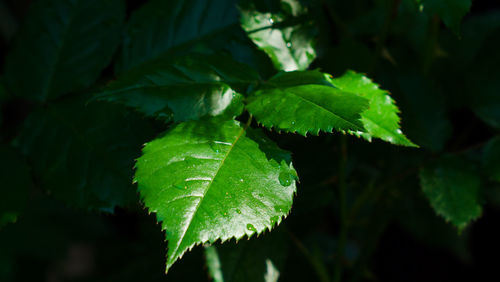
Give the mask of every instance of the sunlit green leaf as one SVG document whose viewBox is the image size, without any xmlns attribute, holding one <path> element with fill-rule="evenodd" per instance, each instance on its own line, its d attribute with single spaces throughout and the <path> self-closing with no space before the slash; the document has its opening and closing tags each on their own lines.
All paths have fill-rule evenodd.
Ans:
<svg viewBox="0 0 500 282">
<path fill-rule="evenodd" d="M 481 216 L 482 212 L 481 201 L 479 196 L 480 178 L 472 165 L 457 157 L 446 157 L 441 159 L 435 164 L 423 168 L 420 172 L 420 179 L 423 192 L 429 200 L 436 213 L 445 218 L 446 221 L 450 222 L 456 226 L 461 230 L 465 228 L 471 221 L 476 219 Z"/>
<path fill-rule="evenodd" d="M 257 46 L 268 54 L 277 69 L 286 71 L 303 70 L 307 69 L 316 56 L 316 52 L 314 48 L 314 29 L 307 23 L 302 23 L 285 27 L 277 27 L 276 24 L 283 21 L 287 18 L 280 13 L 271 14 L 249 9 L 241 9 L 241 25 L 247 31 L 248 35 Z M 298 1 L 294 0 L 282 1 L 282 3 L 290 12 L 293 17 L 298 17 L 304 10 Z"/>
<path fill-rule="evenodd" d="M 374 137 L 395 144 L 415 147 L 416 145 L 406 138 L 399 127 L 400 119 L 398 115 L 399 110 L 387 91 L 380 89 L 378 85 L 374 83 L 367 77 L 361 74 L 349 71 L 342 76 L 332 80 L 333 85 L 344 91 L 354 93 L 369 100 L 369 108 L 361 114 L 361 118 L 365 131 L 359 134 L 364 138 L 370 140 Z"/>
<path fill-rule="evenodd" d="M 221 122 L 218 118 L 202 121 L 192 121 L 179 124 L 154 141 L 147 143 L 143 151 L 143 156 L 138 159 L 135 177 L 141 197 L 149 211 L 154 212 L 165 231 L 168 242 L 166 269 L 170 269 L 174 262 L 195 245 L 207 242 L 213 243 L 218 240 L 225 241 L 231 238 L 239 239 L 246 235 L 250 236 L 261 233 L 279 223 L 290 210 L 295 189 L 296 173 L 291 166 L 289 156 L 261 134 L 242 127 L 235 121 Z"/>
<path fill-rule="evenodd" d="M 25 206 L 28 196 L 28 190 L 32 185 L 31 178 L 28 167 L 22 156 L 9 146 L 0 144 L 0 155 L 2 159 L 0 170 L 0 192 L 2 196 L 0 198 L 0 228 L 7 223 L 11 222 L 15 222 L 19 214 Z"/>
<path fill-rule="evenodd" d="M 221 245 L 217 244 L 206 247 L 205 254 L 210 275 L 215 282 L 244 282 L 248 281 L 263 282 L 275 282 L 279 280 L 280 270 L 284 262 L 286 253 L 287 241 L 283 230 L 273 230 L 272 234 L 266 234 L 257 238 L 253 238 L 249 240 L 241 240 L 237 242 L 230 241 Z"/>
<path fill-rule="evenodd" d="M 169 121 L 173 115 L 173 121 L 181 121 L 197 119 L 203 116 L 215 116 L 223 114 L 230 116 L 237 116 L 243 107 L 242 96 L 235 91 L 244 93 L 250 84 L 259 81 L 259 76 L 252 68 L 237 62 L 226 56 L 198 56 L 192 55 L 172 62 L 161 60 L 154 61 L 124 73 L 115 81 L 111 82 L 102 92 L 97 94 L 97 99 L 113 102 L 119 102 L 136 109 L 147 116 L 155 117 Z"/>
<path fill-rule="evenodd" d="M 108 64 L 119 42 L 120 32 L 125 13 L 124 3 L 120 0 L 41 0 L 34 2 L 26 18 L 26 22 L 6 61 L 5 72 L 7 87 L 13 95 L 40 101 L 46 101 L 88 86 L 94 82 L 100 74 L 101 70 Z"/>
<path fill-rule="evenodd" d="M 253 93 L 248 99 L 247 109 L 254 116 L 258 122 L 268 128 L 274 128 L 287 132 L 298 133 L 302 135 L 309 133 L 317 135 L 319 131 L 330 132 L 334 129 L 338 131 L 360 131 L 365 130 L 360 120 L 362 112 L 368 108 L 368 100 L 357 95 L 343 91 L 328 85 L 328 81 L 324 74 L 317 72 L 305 74 L 303 79 L 298 79 L 296 84 L 291 78 L 299 76 L 302 72 L 292 73 L 279 74 L 269 80 L 267 86 Z"/>
<path fill-rule="evenodd" d="M 121 107 L 107 103 L 91 103 L 85 107 L 86 97 L 78 97 L 34 112 L 27 119 L 17 143 L 32 165 L 34 175 L 39 181 L 44 190 L 72 206 L 105 210 L 111 210 L 116 206 L 122 206 L 129 205 L 137 200 L 135 190 L 132 185 L 132 171 L 134 159 L 138 157 L 141 145 L 151 136 L 151 129 L 147 124 L 131 114 L 124 111 Z"/>
</svg>

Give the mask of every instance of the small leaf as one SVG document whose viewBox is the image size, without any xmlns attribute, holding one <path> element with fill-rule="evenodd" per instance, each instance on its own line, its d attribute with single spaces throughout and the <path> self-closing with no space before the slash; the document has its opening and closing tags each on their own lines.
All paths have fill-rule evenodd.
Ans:
<svg viewBox="0 0 500 282">
<path fill-rule="evenodd" d="M 168 243 L 166 270 L 170 269 L 174 262 L 194 246 L 207 242 L 213 243 L 219 239 L 223 242 L 231 238 L 239 239 L 246 235 L 251 236 L 270 229 L 289 213 L 296 188 L 295 181 L 288 186 L 281 185 L 278 178 L 280 173 L 285 170 L 297 176 L 290 163 L 279 157 L 285 153 L 259 134 L 246 134 L 246 130 L 235 121 L 222 122 L 218 119 L 209 119 L 204 121 L 190 121 L 179 124 L 159 138 L 147 144 L 143 151 L 143 156 L 138 159 L 135 178 L 142 199 L 150 211 L 155 213 L 165 232 Z M 261 150 L 268 149 L 267 153 Z"/>
<path fill-rule="evenodd" d="M 482 163 L 485 170 L 489 177 L 498 182 L 500 182 L 500 137 L 496 136 L 489 141 L 484 148 L 482 159 Z"/>
<path fill-rule="evenodd" d="M 241 9 L 241 25 L 247 32 L 251 40 L 261 49 L 268 54 L 277 69 L 286 71 L 303 70 L 307 69 L 316 56 L 313 37 L 313 28 L 307 24 L 295 25 L 287 27 L 276 27 L 277 23 L 284 21 L 286 17 L 282 14 L 261 13 L 255 10 L 245 9 Z M 288 4 L 293 16 L 296 17 L 304 10 L 296 0 L 283 1 L 283 3 Z"/>
<path fill-rule="evenodd" d="M 298 133 L 305 136 L 308 132 L 317 135 L 319 131 L 330 132 L 334 129 L 338 131 L 360 131 L 365 130 L 360 120 L 362 112 L 368 108 L 368 100 L 357 95 L 326 85 L 328 83 L 324 75 L 319 75 L 319 72 L 292 72 L 285 74 L 279 74 L 269 80 L 267 86 L 253 93 L 248 99 L 247 110 L 255 116 L 258 122 L 268 128 L 274 128 L 287 132 Z M 303 79 L 297 79 L 298 85 L 286 76 L 300 76 L 301 73 L 305 74 Z M 315 82 L 319 84 L 299 84 L 300 82 L 311 83 Z"/>
<path fill-rule="evenodd" d="M 121 71 L 130 69 L 148 61 L 157 59 L 173 49 L 181 49 L 192 43 L 208 39 L 227 32 L 230 28 L 238 23 L 238 12 L 236 8 L 237 0 L 214 0 L 210 1 L 202 0 L 169 1 L 159 0 L 154 0 L 147 3 L 133 13 L 128 24 L 117 70 Z"/>
<path fill-rule="evenodd" d="M 445 220 L 454 224 L 459 230 L 463 230 L 471 221 L 476 219 L 481 216 L 482 212 L 479 195 L 480 182 L 480 178 L 472 165 L 456 157 L 446 157 L 431 165 L 420 170 L 420 179 L 423 192 L 429 200 L 436 213 L 445 218 Z"/>
<path fill-rule="evenodd" d="M 27 119 L 17 142 L 20 148 L 32 164 L 33 172 L 44 190 L 74 207 L 96 209 L 111 211 L 116 206 L 125 206 L 134 203 L 137 199 L 132 183 L 132 171 L 134 159 L 139 156 L 140 147 L 151 135 L 152 131 L 149 125 L 135 116 L 124 111 L 121 107 L 107 103 L 94 103 L 84 106 L 86 98 L 80 96 L 34 112 Z"/>
<path fill-rule="evenodd" d="M 203 116 L 215 116 L 223 114 L 233 117 L 239 115 L 243 106 L 241 95 L 235 92 L 232 87 L 240 91 L 244 92 L 250 84 L 259 80 L 259 76 L 252 68 L 237 62 L 226 56 L 210 56 L 192 55 L 172 62 L 161 60 L 154 61 L 124 73 L 115 81 L 109 84 L 102 92 L 97 94 L 97 99 L 113 102 L 119 102 L 136 109 L 147 116 L 160 118 L 169 121 L 171 114 L 175 122 L 197 119 Z"/>
<path fill-rule="evenodd" d="M 0 198 L 0 228 L 10 222 L 15 222 L 18 216 L 25 206 L 28 196 L 28 190 L 32 185 L 31 177 L 29 173 L 28 167 L 21 155 L 17 153 L 14 149 L 7 145 L 0 144 L 0 156 L 2 157 L 2 161 L 0 165 L 0 180 L 2 184 L 0 186 L 0 191 L 2 195 Z"/>
<path fill-rule="evenodd" d="M 344 91 L 354 93 L 369 100 L 369 109 L 365 111 L 361 114 L 363 124 L 365 131 L 359 135 L 371 142 L 372 137 L 379 138 L 390 143 L 400 145 L 414 147 L 418 147 L 404 136 L 399 126 L 400 120 L 398 116 L 399 111 L 393 100 L 387 91 L 380 89 L 378 85 L 365 76 L 352 71 L 347 71 L 342 77 L 332 79 L 333 85 Z"/>
<path fill-rule="evenodd" d="M 27 21 L 6 61 L 5 72 L 7 87 L 12 94 L 21 97 L 39 101 L 46 101 L 66 94 L 72 91 L 87 87 L 95 81 L 104 67 L 110 62 L 113 53 L 118 45 L 121 27 L 125 14 L 124 2 L 120 0 L 41 0 L 34 3 L 26 17 Z"/>
<path fill-rule="evenodd" d="M 430 14 L 437 14 L 449 28 L 451 28 L 454 32 L 459 33 L 460 22 L 470 9 L 471 5 L 471 0 L 422 0 L 424 11 Z"/>
<path fill-rule="evenodd" d="M 210 275 L 215 282 L 244 282 L 248 281 L 263 282 L 277 282 L 280 274 L 279 270 L 283 266 L 286 256 L 287 241 L 283 230 L 273 230 L 270 234 L 266 234 L 258 238 L 254 238 L 237 242 L 230 241 L 220 245 L 213 245 L 205 248 L 205 254 Z"/>
</svg>

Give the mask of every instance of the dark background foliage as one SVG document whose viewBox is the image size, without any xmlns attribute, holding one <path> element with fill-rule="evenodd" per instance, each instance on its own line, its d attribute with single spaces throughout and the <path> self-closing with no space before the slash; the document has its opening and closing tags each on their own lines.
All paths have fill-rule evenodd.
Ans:
<svg viewBox="0 0 500 282">
<path fill-rule="evenodd" d="M 484 215 L 461 231 L 435 214 L 420 187 L 419 170 L 446 155 L 474 163 L 480 157 L 486 143 L 498 133 L 500 105 L 500 5 L 498 1 L 475 0 L 459 28 L 448 28 L 437 16 L 419 12 L 415 1 L 393 0 L 357 1 L 312 0 L 303 2 L 309 8 L 305 21 L 313 21 L 317 35 L 317 58 L 309 69 L 320 69 L 337 77 L 349 69 L 364 73 L 390 92 L 401 110 L 402 130 L 420 149 L 398 147 L 376 140 L 371 143 L 348 136 L 347 151 L 342 153 L 339 135 L 300 136 L 272 133 L 268 135 L 283 148 L 291 151 L 300 180 L 292 212 L 283 223 L 288 253 L 281 268 L 281 281 L 319 281 L 325 272 L 331 274 L 339 263 L 344 267 L 345 281 L 478 281 L 495 278 L 498 261 L 500 230 L 497 226 L 500 216 L 499 184 L 482 176 L 481 195 Z M 40 187 L 53 181 L 31 169 L 23 177 L 30 173 L 33 178 L 26 207 L 16 222 L 0 229 L 0 281 L 209 281 L 202 248 L 196 247 L 174 266 L 168 276 L 164 275 L 166 244 L 159 226 L 130 191 L 132 200 L 115 198 L 117 203 L 89 195 L 80 196 L 93 201 L 101 210 L 87 211 L 80 206 L 82 198 L 63 199 Z M 1 0 L 0 5 L 0 65 L 3 69 L 19 28 L 25 21 L 31 0 Z M 2 101 L 1 142 L 5 144 L 13 142 L 19 134 L 27 134 L 23 126 L 29 114 L 38 109 L 39 103 L 10 96 Z M 339 161 L 343 154 L 347 157 L 346 173 L 348 186 L 347 203 L 351 215 L 345 254 L 336 253 L 339 231 L 339 205 L 336 187 L 339 181 Z M 109 138 L 125 138 L 139 150 L 141 144 L 166 128 L 157 121 L 149 120 L 139 136 L 124 130 Z M 112 61 L 100 74 L 98 85 L 114 78 L 115 54 Z M 280 7 L 275 1 L 254 0 L 258 10 L 274 12 Z M 273 73 L 271 62 L 264 60 L 257 63 L 264 78 Z M 146 2 L 128 0 L 126 4 L 125 18 Z M 35 168 L 44 157 L 38 155 L 27 163 Z M 115 117 L 136 120 L 118 108 Z M 2 175 L 2 187 L 17 175 Z M 15 62 L 21 69 L 33 67 L 20 60 Z M 70 105 L 74 100 L 62 97 L 60 101 Z M 50 103 L 41 103 L 41 109 L 52 109 Z M 99 111 L 99 106 L 90 106 L 90 111 Z M 54 138 L 67 138 L 54 132 Z M 86 117 L 74 116 L 78 120 L 86 121 Z M 1 163 L 3 169 L 11 164 Z M 114 214 L 109 213 L 116 203 Z"/>
</svg>

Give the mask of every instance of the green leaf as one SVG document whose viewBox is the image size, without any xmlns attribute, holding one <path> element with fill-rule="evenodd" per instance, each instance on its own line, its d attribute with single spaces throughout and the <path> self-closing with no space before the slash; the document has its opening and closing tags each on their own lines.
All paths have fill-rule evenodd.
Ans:
<svg viewBox="0 0 500 282">
<path fill-rule="evenodd" d="M 215 282 L 244 282 L 248 281 L 263 282 L 277 282 L 280 274 L 279 270 L 283 266 L 286 256 L 287 242 L 285 234 L 282 230 L 274 230 L 270 233 L 258 238 L 253 238 L 249 240 L 241 240 L 238 242 L 227 242 L 221 245 L 213 245 L 205 248 L 205 255 L 210 275 Z"/>
<path fill-rule="evenodd" d="M 364 131 L 363 125 L 360 120 L 362 112 L 368 108 L 368 100 L 357 95 L 337 89 L 331 86 L 327 86 L 328 82 L 325 77 L 318 72 L 294 72 L 287 74 L 279 74 L 269 80 L 268 86 L 253 93 L 248 99 L 247 110 L 255 116 L 258 122 L 268 128 L 274 128 L 287 132 L 298 133 L 305 136 L 308 132 L 317 135 L 319 131 L 330 132 L 334 129 L 338 131 Z M 297 79 L 297 85 L 293 81 L 293 77 L 298 77 L 304 73 L 304 79 Z M 301 86 L 301 82 L 308 83 Z"/>
<path fill-rule="evenodd" d="M 332 82 L 334 86 L 343 91 L 354 93 L 369 100 L 369 109 L 361 113 L 361 120 L 365 129 L 360 135 L 367 140 L 371 141 L 372 137 L 379 138 L 390 143 L 400 145 L 414 147 L 418 147 L 405 137 L 401 130 L 399 125 L 400 119 L 398 115 L 399 111 L 393 100 L 387 91 L 380 89 L 378 85 L 374 83 L 367 77 L 353 71 L 347 71 L 343 76 L 333 79 Z"/>
<path fill-rule="evenodd" d="M 262 134 L 240 127 L 239 123 L 233 120 L 222 122 L 218 119 L 209 119 L 204 121 L 191 121 L 182 123 L 174 127 L 163 136 L 149 143 L 144 147 L 143 154 L 137 161 L 135 179 L 138 183 L 138 189 L 146 207 L 157 215 L 157 220 L 162 223 L 168 242 L 166 269 L 168 271 L 176 260 L 193 247 L 206 242 L 213 243 L 217 240 L 226 241 L 231 238 L 239 239 L 246 235 L 261 234 L 265 229 L 270 230 L 275 224 L 279 224 L 284 216 L 289 213 L 296 188 L 295 183 L 297 176 L 290 163 L 290 156 L 281 150 Z"/>
<path fill-rule="evenodd" d="M 421 169 L 420 174 L 420 178 L 422 189 L 437 214 L 445 218 L 446 222 L 451 222 L 461 230 L 465 228 L 471 221 L 476 219 L 481 216 L 482 212 L 479 195 L 480 183 L 480 177 L 472 165 L 457 157 L 445 157 L 434 164 Z"/>
<path fill-rule="evenodd" d="M 56 98 L 72 91 L 87 87 L 95 81 L 104 67 L 108 64 L 119 42 L 120 32 L 124 16 L 124 3 L 120 0 L 40 0 L 33 4 L 26 18 L 27 20 L 12 51 L 7 58 L 5 72 L 7 87 L 13 95 L 39 101 L 45 101 Z"/>
<path fill-rule="evenodd" d="M 500 182 L 500 136 L 496 136 L 489 141 L 484 148 L 482 158 L 482 164 L 485 170 L 489 177 L 498 182 Z"/>
<path fill-rule="evenodd" d="M 212 56 L 191 55 L 172 62 L 164 60 L 159 60 L 148 63 L 124 73 L 115 81 L 109 84 L 102 92 L 97 94 L 97 99 L 115 102 L 119 102 L 136 109 L 147 116 L 170 120 L 172 116 L 174 121 L 183 121 L 197 119 L 204 116 L 215 116 L 223 114 L 234 116 L 239 115 L 243 106 L 241 95 L 235 92 L 233 88 L 244 93 L 249 84 L 259 81 L 259 75 L 251 68 L 222 55 Z"/>
<path fill-rule="evenodd" d="M 430 14 L 437 14 L 449 28 L 451 28 L 454 32 L 459 33 L 460 22 L 465 15 L 470 10 L 471 4 L 471 0 L 422 0 L 424 11 Z"/>
<path fill-rule="evenodd" d="M 253 42 L 269 56 L 277 69 L 286 71 L 303 70 L 307 69 L 316 56 L 314 36 L 314 30 L 310 24 L 297 24 L 286 27 L 280 27 L 279 23 L 285 21 L 286 17 L 281 13 L 262 13 L 255 10 L 245 9 L 241 9 L 241 25 Z M 292 16 L 296 17 L 304 11 L 299 2 L 295 0 L 283 1 L 283 5 L 288 5 L 288 9 L 291 10 Z M 298 19 L 286 19 L 290 22 Z"/>
<path fill-rule="evenodd" d="M 0 144 L 0 155 L 2 159 L 0 166 L 0 181 L 3 185 L 0 185 L 0 192 L 2 196 L 0 198 L 0 228 L 10 222 L 15 222 L 18 216 L 25 206 L 28 196 L 28 189 L 32 186 L 31 177 L 29 173 L 28 167 L 21 155 L 8 145 Z"/>
<path fill-rule="evenodd" d="M 133 13 L 128 24 L 117 69 L 121 71 L 126 70 L 145 62 L 156 59 L 174 49 L 181 49 L 198 41 L 206 40 L 227 32 L 238 23 L 238 13 L 236 8 L 237 0 L 214 0 L 210 1 L 202 0 L 170 1 L 154 0 L 149 2 Z"/>
<path fill-rule="evenodd" d="M 75 207 L 84 208 L 90 208 L 110 211 L 116 206 L 123 206 L 131 204 L 137 200 L 135 190 L 132 185 L 132 170 L 134 161 L 139 155 L 141 145 L 152 136 L 152 130 L 148 124 L 118 106 L 107 103 L 93 103 L 83 106 L 87 97 L 78 97 L 48 107 L 35 112 L 28 117 L 23 128 L 17 143 L 32 165 L 34 174 L 39 181 L 41 186 L 49 193 Z"/>
</svg>

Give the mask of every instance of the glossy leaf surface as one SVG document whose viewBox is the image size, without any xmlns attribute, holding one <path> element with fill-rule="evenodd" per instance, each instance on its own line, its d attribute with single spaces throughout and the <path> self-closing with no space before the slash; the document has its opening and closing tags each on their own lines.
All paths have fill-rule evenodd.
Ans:
<svg viewBox="0 0 500 282">
<path fill-rule="evenodd" d="M 420 172 L 420 179 L 423 192 L 429 200 L 435 212 L 456 226 L 461 230 L 465 228 L 467 224 L 481 216 L 482 212 L 479 195 L 480 183 L 480 178 L 472 165 L 457 157 L 445 157 L 433 165 L 423 168 Z"/>
<path fill-rule="evenodd" d="M 28 166 L 20 154 L 8 145 L 0 144 L 0 155 L 2 159 L 0 166 L 0 182 L 1 180 L 0 191 L 3 197 L 0 197 L 0 228 L 10 222 L 15 222 L 20 212 L 22 211 L 26 204 L 28 196 L 28 190 L 32 185 L 31 176 L 30 176 Z"/>
<path fill-rule="evenodd" d="M 325 77 L 316 74 L 304 76 L 304 80 L 295 82 L 285 77 L 289 74 L 279 74 L 268 81 L 269 87 L 265 87 L 252 94 L 248 99 L 247 110 L 255 116 L 258 122 L 268 128 L 273 128 L 287 132 L 298 133 L 304 136 L 308 133 L 316 135 L 321 131 L 330 132 L 334 129 L 338 131 L 362 131 L 363 127 L 360 114 L 368 108 L 368 100 L 357 95 L 330 86 L 318 84 L 309 84 L 313 81 L 326 82 Z M 290 74 L 293 76 L 301 74 L 298 72 Z M 301 81 L 307 83 L 301 85 Z"/>
<path fill-rule="evenodd" d="M 277 69 L 286 71 L 303 70 L 307 69 L 316 56 L 316 52 L 314 48 L 314 35 L 313 28 L 307 24 L 302 23 L 285 27 L 277 27 L 276 24 L 285 20 L 285 16 L 281 14 L 262 13 L 255 10 L 243 9 L 241 12 L 241 25 L 255 44 L 269 56 Z M 291 12 L 291 16 L 296 17 L 302 13 L 303 9 L 298 1 L 292 0 L 282 2 Z"/>
<path fill-rule="evenodd" d="M 115 207 L 128 205 L 137 200 L 135 190 L 131 184 L 134 159 L 138 157 L 141 145 L 151 136 L 151 128 L 145 123 L 132 114 L 126 112 L 119 106 L 106 103 L 92 103 L 85 107 L 86 97 L 78 97 L 68 101 L 62 102 L 34 112 L 27 118 L 25 125 L 17 142 L 24 154 L 28 156 L 33 168 L 33 173 L 47 192 L 75 207 L 97 209 L 109 211 Z"/>
<path fill-rule="evenodd" d="M 369 100 L 369 108 L 361 114 L 361 120 L 365 129 L 361 136 L 371 142 L 372 137 L 379 138 L 383 140 L 394 144 L 415 147 L 416 145 L 406 138 L 399 127 L 400 119 L 398 115 L 399 110 L 387 91 L 380 89 L 378 85 L 365 76 L 361 74 L 352 71 L 348 71 L 342 76 L 332 80 L 333 85 L 343 91 L 354 93 Z"/>
<path fill-rule="evenodd" d="M 97 94 L 97 99 L 122 103 L 139 111 L 147 116 L 155 117 L 166 120 L 182 121 L 196 119 L 205 116 L 214 116 L 224 114 L 232 116 L 238 115 L 242 108 L 242 96 L 236 93 L 234 89 L 244 92 L 250 84 L 259 80 L 259 76 L 252 68 L 237 62 L 226 56 L 197 56 L 193 55 L 171 62 L 164 60 L 158 60 L 123 73 L 119 78 L 108 85 L 102 92 Z"/>
<path fill-rule="evenodd" d="M 135 177 L 141 197 L 149 210 L 155 213 L 165 232 L 168 245 L 166 268 L 168 272 L 175 261 L 194 246 L 206 242 L 225 241 L 231 238 L 239 239 L 246 235 L 251 236 L 272 228 L 276 224 L 290 211 L 295 188 L 296 172 L 291 166 L 289 154 L 281 150 L 259 132 L 243 128 L 235 121 L 222 122 L 216 118 L 203 121 L 193 121 L 181 123 L 145 146 L 142 157 L 138 159 Z"/>
<path fill-rule="evenodd" d="M 199 0 L 173 1 L 155 0 L 149 2 L 133 13 L 127 27 L 119 63 L 117 69 L 121 71 L 126 70 L 145 62 L 156 59 L 174 49 L 181 49 L 188 45 L 225 33 L 238 23 L 237 0 Z"/>
<path fill-rule="evenodd" d="M 248 281 L 263 282 L 277 282 L 280 275 L 280 271 L 284 263 L 286 257 L 287 243 L 286 237 L 283 230 L 273 230 L 271 234 L 267 234 L 248 240 L 241 240 L 238 242 L 229 241 L 221 245 L 217 244 L 205 248 L 205 255 L 210 275 L 215 282 L 244 282 Z"/>
<path fill-rule="evenodd" d="M 19 37 L 7 59 L 5 70 L 7 86 L 13 95 L 39 101 L 46 101 L 66 94 L 71 91 L 87 87 L 95 81 L 104 67 L 109 63 L 118 43 L 125 10 L 123 1 L 119 0 L 42 0 L 34 3 L 32 8 L 26 17 L 27 21 L 20 32 Z"/>
</svg>

